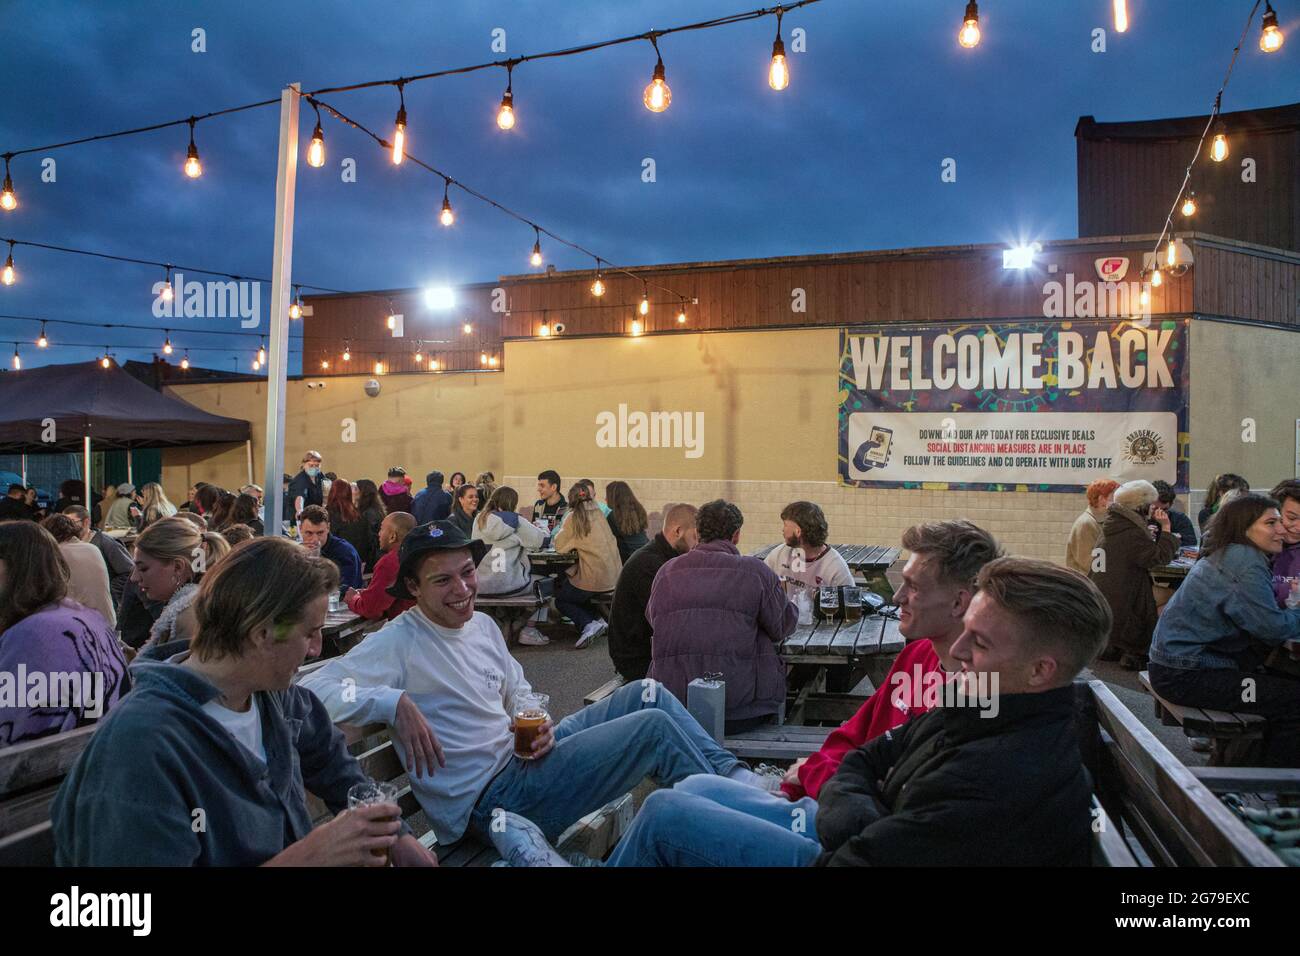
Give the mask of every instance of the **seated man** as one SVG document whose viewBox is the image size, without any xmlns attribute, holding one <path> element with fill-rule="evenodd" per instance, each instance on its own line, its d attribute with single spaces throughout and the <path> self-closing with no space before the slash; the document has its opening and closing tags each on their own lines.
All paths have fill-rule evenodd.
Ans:
<svg viewBox="0 0 1300 956">
<path fill-rule="evenodd" d="M 663 530 L 648 544 L 634 552 L 623 566 L 617 581 L 611 610 L 609 630 L 609 653 L 616 668 L 626 683 L 644 679 L 650 665 L 653 630 L 646 616 L 646 610 L 654 580 L 660 568 L 670 560 L 691 550 L 698 542 L 696 523 L 697 508 L 688 504 L 677 504 L 665 513 Z"/>
<path fill-rule="evenodd" d="M 300 683 L 322 699 L 333 720 L 351 723 L 383 722 L 393 728 L 393 741 L 410 775 L 411 786 L 442 845 L 458 841 L 467 829 L 494 840 L 507 856 L 521 828 L 493 824 L 526 815 L 552 842 L 572 823 L 631 789 L 648 775 L 665 786 L 694 774 L 724 774 L 761 787 L 761 779 L 713 741 L 668 691 L 653 682 L 630 684 L 610 697 L 565 718 L 557 725 L 543 723 L 529 760 L 515 757 L 511 713 L 513 699 L 532 690 L 492 618 L 473 609 L 477 588 L 476 567 L 486 552 L 486 544 L 467 538 L 450 520 L 417 527 L 403 540 L 394 597 L 415 599 L 416 607 L 385 625 L 343 656 L 330 661 Z"/>
<path fill-rule="evenodd" d="M 309 505 L 298 514 L 297 521 L 302 546 L 318 557 L 328 559 L 338 566 L 341 583 L 348 588 L 359 589 L 364 586 L 361 558 L 355 548 L 346 540 L 330 533 L 330 518 L 326 509 L 318 505 Z"/>
<path fill-rule="evenodd" d="M 700 866 L 899 865 L 1087 865 L 1090 853 L 1090 782 L 1079 753 L 1072 681 L 1103 646 L 1112 618 L 1106 600 L 1086 577 L 1048 562 L 1003 556 L 980 570 L 961 634 L 949 652 L 961 669 L 941 706 L 849 753 L 815 802 L 806 797 L 785 806 L 752 807 L 753 788 L 710 787 L 707 796 L 694 792 L 706 778 L 695 778 L 650 795 L 608 863 L 615 866 L 658 865 Z M 536 841 L 538 833 L 523 820 L 515 826 Z"/>
<path fill-rule="evenodd" d="M 847 754 L 886 732 L 928 711 L 934 701 L 933 684 L 960 670 L 951 649 L 964 630 L 964 617 L 975 592 L 975 579 L 982 567 L 1001 556 L 1001 550 L 990 533 L 965 520 L 918 524 L 905 531 L 901 544 L 911 554 L 902 572 L 903 584 L 894 597 L 899 611 L 899 631 L 908 642 L 878 689 L 846 723 L 828 735 L 819 751 L 794 763 L 787 772 L 781 790 L 791 801 L 806 796 L 818 798 L 822 785 L 833 777 Z"/>
<path fill-rule="evenodd" d="M 538 475 L 537 488 L 539 496 L 532 509 L 532 520 L 535 522 L 543 518 L 551 519 L 553 527 L 563 518 L 568 507 L 568 501 L 560 490 L 561 477 L 555 470 L 545 470 Z"/>
<path fill-rule="evenodd" d="M 770 721 L 779 711 L 786 696 L 786 672 L 776 648 L 797 627 L 798 611 L 785 595 L 778 576 L 758 558 L 742 555 L 737 548 L 744 517 L 736 506 L 720 499 L 703 504 L 697 515 L 698 546 L 668 563 L 656 574 L 646 612 L 654 633 L 650 677 L 663 683 L 677 697 L 684 700 L 689 682 L 710 673 L 721 673 L 726 683 L 725 733 L 734 734 Z"/>
<path fill-rule="evenodd" d="M 799 592 L 807 593 L 810 601 L 816 588 L 823 586 L 851 586 L 855 583 L 852 573 L 842 555 L 827 544 L 828 525 L 822 509 L 813 502 L 797 501 L 786 506 L 781 512 L 783 544 L 776 547 L 764 558 L 765 562 L 781 579 L 787 597 L 794 601 Z"/>
<path fill-rule="evenodd" d="M 319 654 L 329 595 L 337 586 L 337 570 L 280 537 L 263 537 L 242 545 L 205 574 L 194 604 L 197 626 L 188 654 L 177 663 L 137 661 L 132 669 L 135 686 L 96 731 L 62 785 L 50 809 L 57 863 L 66 866 L 122 866 L 385 865 L 384 848 L 396 865 L 436 865 L 436 860 L 395 818 L 399 808 L 389 803 L 348 810 L 348 789 L 368 779 L 318 700 L 292 681 L 305 656 Z M 305 798 L 308 788 L 337 815 L 314 830 Z"/>
<path fill-rule="evenodd" d="M 415 525 L 415 518 L 409 513 L 397 511 L 388 513 L 381 522 L 378 532 L 378 545 L 383 554 L 375 566 L 370 584 L 363 590 L 349 588 L 344 595 L 344 601 L 350 610 L 368 620 L 383 618 L 390 620 L 412 607 L 413 601 L 394 598 L 387 590 L 396 582 L 400 544 Z"/>
<path fill-rule="evenodd" d="M 115 607 L 120 606 L 127 583 L 134 566 L 134 562 L 130 554 L 118 540 L 93 528 L 90 514 L 84 506 L 74 505 L 64 509 L 62 513 L 76 520 L 80 527 L 80 539 L 95 546 L 102 554 L 109 574 L 110 590 Z"/>
</svg>

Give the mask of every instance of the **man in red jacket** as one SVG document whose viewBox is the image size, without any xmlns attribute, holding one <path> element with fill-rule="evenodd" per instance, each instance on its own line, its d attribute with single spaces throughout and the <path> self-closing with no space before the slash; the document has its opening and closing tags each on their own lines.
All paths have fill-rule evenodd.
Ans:
<svg viewBox="0 0 1300 956">
<path fill-rule="evenodd" d="M 414 605 L 414 601 L 395 598 L 388 593 L 388 588 L 395 583 L 399 567 L 398 556 L 401 543 L 415 525 L 415 516 L 405 512 L 390 512 L 383 520 L 378 531 L 378 542 L 383 555 L 375 566 L 371 581 L 364 590 L 348 589 L 344 596 L 345 602 L 350 610 L 368 620 L 386 619 L 391 620 Z"/>
<path fill-rule="evenodd" d="M 900 632 L 908 641 L 881 685 L 852 718 L 828 736 L 819 751 L 788 768 L 781 790 L 791 801 L 806 796 L 816 799 L 822 785 L 834 776 L 846 754 L 863 746 L 866 742 L 929 710 L 944 673 L 953 673 L 957 668 L 949 650 L 963 631 L 963 618 L 974 594 L 974 580 L 982 567 L 1002 554 L 992 535 L 967 520 L 924 523 L 907 529 L 902 538 L 902 546 L 911 554 L 902 572 L 903 584 L 894 597 L 899 610 Z"/>
</svg>

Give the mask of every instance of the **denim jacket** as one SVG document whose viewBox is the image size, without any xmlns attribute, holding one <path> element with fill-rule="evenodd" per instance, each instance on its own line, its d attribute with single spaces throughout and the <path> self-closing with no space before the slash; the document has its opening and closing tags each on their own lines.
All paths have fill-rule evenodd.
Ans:
<svg viewBox="0 0 1300 956">
<path fill-rule="evenodd" d="M 1251 545 L 1231 544 L 1222 552 L 1197 562 L 1165 608 L 1157 624 L 1150 650 L 1150 660 L 1168 667 L 1224 669 L 1240 667 L 1239 658 L 1248 649 L 1251 639 L 1273 645 L 1300 638 L 1300 609 L 1279 610 L 1273 594 L 1269 556 Z"/>
</svg>

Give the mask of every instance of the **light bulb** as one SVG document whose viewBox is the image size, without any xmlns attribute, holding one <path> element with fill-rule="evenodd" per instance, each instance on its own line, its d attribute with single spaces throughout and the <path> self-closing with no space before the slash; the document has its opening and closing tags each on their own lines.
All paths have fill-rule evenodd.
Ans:
<svg viewBox="0 0 1300 956">
<path fill-rule="evenodd" d="M 1269 3 L 1262 21 L 1262 31 L 1259 44 L 1262 51 L 1266 53 L 1273 53 L 1280 49 L 1284 42 L 1284 35 L 1277 25 L 1277 16 Z"/>
<path fill-rule="evenodd" d="M 13 211 L 18 205 L 16 196 L 10 176 L 7 171 L 5 177 L 3 184 L 3 189 L 0 193 L 0 207 L 7 211 Z"/>
<path fill-rule="evenodd" d="M 665 70 L 661 59 L 656 65 L 651 83 L 646 86 L 643 96 L 643 102 L 647 109 L 657 113 L 665 111 L 671 103 L 672 93 L 665 80 Z"/>
<path fill-rule="evenodd" d="M 591 292 L 593 296 L 598 297 L 603 296 L 606 290 L 605 284 L 601 278 L 598 276 L 593 282 L 591 288 Z"/>
<path fill-rule="evenodd" d="M 387 318 L 387 328 L 390 330 L 395 330 L 396 326 L 396 318 L 395 314 L 390 314 Z"/>
<path fill-rule="evenodd" d="M 307 161 L 310 166 L 317 168 L 323 167 L 325 160 L 325 156 L 323 140 L 323 133 L 319 122 L 317 122 L 312 136 L 307 154 Z"/>
<path fill-rule="evenodd" d="M 290 319 L 295 320 L 301 318 L 302 311 L 300 301 L 296 300 L 290 304 L 288 312 Z"/>
<path fill-rule="evenodd" d="M 1221 162 L 1225 160 L 1228 154 L 1228 146 L 1225 132 L 1216 132 L 1212 142 L 1211 153 L 1212 160 L 1216 162 Z"/>
<path fill-rule="evenodd" d="M 323 358 L 320 364 L 322 369 L 329 369 L 329 361 Z"/>
<path fill-rule="evenodd" d="M 43 324 L 42 330 L 36 342 L 37 348 L 44 348 L 48 347 L 48 340 L 45 333 L 45 329 Z"/>
<path fill-rule="evenodd" d="M 440 221 L 443 226 L 448 227 L 454 223 L 455 217 L 450 203 L 448 198 L 445 196 L 440 213 Z"/>
<path fill-rule="evenodd" d="M 648 298 L 644 293 L 638 308 L 639 313 L 643 316 L 647 315 L 649 310 L 649 303 Z"/>
<path fill-rule="evenodd" d="M 110 367 L 110 359 L 106 354 L 101 360 L 101 366 L 106 369 Z"/>
<path fill-rule="evenodd" d="M 173 347 L 171 343 L 169 338 L 167 338 L 164 343 L 163 349 L 162 350 L 165 355 L 171 355 L 173 352 Z"/>
<path fill-rule="evenodd" d="M 423 363 L 423 356 L 421 352 L 417 350 L 414 356 L 414 360 L 417 365 Z"/>
<path fill-rule="evenodd" d="M 376 361 L 374 365 L 374 374 L 379 375 L 384 374 L 384 363 L 381 361 Z"/>
<path fill-rule="evenodd" d="M 494 355 L 490 356 L 488 361 L 489 367 L 496 367 L 498 364 L 498 357 Z"/>
<path fill-rule="evenodd" d="M 403 105 L 397 113 L 392 148 L 392 161 L 394 165 L 399 165 L 403 158 L 406 129 L 406 112 Z"/>
<path fill-rule="evenodd" d="M 548 337 L 550 334 L 550 327 L 547 322 L 543 322 L 539 328 L 539 335 L 542 337 Z"/>
<path fill-rule="evenodd" d="M 1122 33 L 1126 32 L 1129 26 L 1129 20 L 1127 6 L 1127 0 L 1113 0 L 1114 28 L 1117 33 Z"/>
<path fill-rule="evenodd" d="M 173 301 L 174 295 L 173 287 L 169 279 L 165 283 L 163 289 L 161 290 L 160 297 L 163 302 L 169 302 Z"/>
<path fill-rule="evenodd" d="M 1151 272 L 1150 283 L 1152 287 L 1157 287 L 1161 286 L 1163 282 L 1162 271 L 1158 267 Z"/>
<path fill-rule="evenodd" d="M 1150 292 L 1148 289 L 1144 289 L 1140 292 L 1139 299 L 1140 306 L 1144 308 L 1148 307 L 1150 303 Z"/>
<path fill-rule="evenodd" d="M 1166 262 L 1169 267 L 1174 267 L 1177 263 L 1177 248 L 1175 240 L 1171 237 L 1167 249 L 1167 258 Z"/>
<path fill-rule="evenodd" d="M 1196 213 L 1197 206 L 1194 192 L 1189 192 L 1182 205 L 1181 210 L 1183 216 L 1190 217 Z"/>
<path fill-rule="evenodd" d="M 187 158 L 183 168 L 186 175 L 190 178 L 197 178 L 201 176 L 202 172 L 202 168 L 197 149 L 193 141 L 190 142 Z"/>
<path fill-rule="evenodd" d="M 777 92 L 787 88 L 789 84 L 789 70 L 785 54 L 783 42 L 778 35 L 774 43 L 768 81 L 771 88 Z"/>
<path fill-rule="evenodd" d="M 677 322 L 680 324 L 685 324 L 687 320 L 687 316 L 684 307 L 681 307 L 677 316 Z"/>
<path fill-rule="evenodd" d="M 343 353 L 342 356 L 343 361 L 350 361 L 350 351 L 346 347 Z"/>
<path fill-rule="evenodd" d="M 635 336 L 641 334 L 642 330 L 642 324 L 639 320 L 633 319 L 631 326 L 631 334 Z"/>
<path fill-rule="evenodd" d="M 487 365 L 487 357 L 486 353 L 481 353 L 480 358 L 480 365 Z"/>
<path fill-rule="evenodd" d="M 960 45 L 966 48 L 973 48 L 979 44 L 981 37 L 981 33 L 978 23 L 978 8 L 975 0 L 971 0 L 967 5 L 962 26 L 958 35 Z"/>
<path fill-rule="evenodd" d="M 538 240 L 533 247 L 529 262 L 535 267 L 542 265 L 543 259 L 540 247 L 540 241 Z"/>
<path fill-rule="evenodd" d="M 498 126 L 502 131 L 507 131 L 513 128 L 515 124 L 515 118 L 513 107 L 512 94 L 508 89 L 503 96 L 496 120 Z"/>
<path fill-rule="evenodd" d="M 469 323 L 465 323 L 463 326 L 463 332 L 466 334 L 472 334 L 473 330 L 473 326 Z"/>
<path fill-rule="evenodd" d="M 21 370 L 21 359 L 16 347 L 12 359 L 12 365 L 15 370 Z"/>
<path fill-rule="evenodd" d="M 190 366 L 189 358 L 186 356 L 181 359 L 180 366 L 183 369 L 188 369 Z"/>
<path fill-rule="evenodd" d="M 439 370 L 439 363 L 436 358 L 431 360 L 429 364 L 429 368 L 434 371 Z"/>
<path fill-rule="evenodd" d="M 16 272 L 13 261 L 12 254 L 7 259 L 2 272 L 0 272 L 0 281 L 5 285 L 13 285 L 16 280 Z"/>
<path fill-rule="evenodd" d="M 252 370 L 256 371 L 260 370 L 261 364 L 259 360 L 255 358 L 252 363 Z"/>
<path fill-rule="evenodd" d="M 264 364 L 266 361 L 266 353 L 264 347 L 259 347 L 257 354 L 257 360 L 259 364 Z"/>
</svg>

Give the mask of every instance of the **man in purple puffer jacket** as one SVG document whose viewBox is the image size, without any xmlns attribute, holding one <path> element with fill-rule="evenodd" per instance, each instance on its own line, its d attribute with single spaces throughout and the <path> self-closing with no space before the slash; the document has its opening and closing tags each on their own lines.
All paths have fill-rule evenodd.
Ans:
<svg viewBox="0 0 1300 956">
<path fill-rule="evenodd" d="M 1274 593 L 1280 607 L 1285 607 L 1293 592 L 1293 582 L 1300 581 L 1300 479 L 1290 479 L 1282 482 L 1271 491 L 1270 496 L 1279 503 L 1284 531 L 1284 549 L 1272 560 L 1272 578 Z"/>
<path fill-rule="evenodd" d="M 648 676 L 663 683 L 679 700 L 686 701 L 689 681 L 709 673 L 721 673 L 726 683 L 726 733 L 737 733 L 770 720 L 780 709 L 786 693 L 786 672 L 776 648 L 797 626 L 798 611 L 786 597 L 778 576 L 760 559 L 740 554 L 737 545 L 744 516 L 735 505 L 718 499 L 701 506 L 697 520 L 699 544 L 694 550 L 668 561 L 656 574 L 646 612 L 653 629 L 652 661 Z"/>
</svg>

